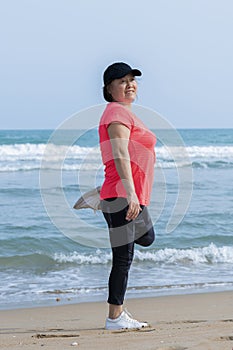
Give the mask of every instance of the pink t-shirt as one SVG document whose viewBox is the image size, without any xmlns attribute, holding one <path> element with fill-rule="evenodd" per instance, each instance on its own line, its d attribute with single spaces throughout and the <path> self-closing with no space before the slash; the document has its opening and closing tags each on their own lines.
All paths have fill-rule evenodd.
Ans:
<svg viewBox="0 0 233 350">
<path fill-rule="evenodd" d="M 154 176 L 155 153 L 154 149 L 156 142 L 156 136 L 143 124 L 141 120 L 134 115 L 128 108 L 116 102 L 111 102 L 106 107 L 100 120 L 99 129 L 100 146 L 103 163 L 105 166 L 105 179 L 101 189 L 100 196 L 101 199 L 116 197 L 127 197 L 125 189 L 119 176 L 116 168 L 112 152 L 112 148 L 108 132 L 108 128 L 111 123 L 116 122 L 123 124 L 130 130 L 130 134 L 128 148 L 131 164 L 132 174 L 136 193 L 138 197 L 140 204 L 145 205 L 149 205 Z"/>
</svg>

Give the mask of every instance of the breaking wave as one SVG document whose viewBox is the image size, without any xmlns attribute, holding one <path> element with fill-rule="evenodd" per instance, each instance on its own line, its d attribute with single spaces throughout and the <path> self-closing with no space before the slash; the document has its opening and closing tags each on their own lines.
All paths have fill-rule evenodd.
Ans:
<svg viewBox="0 0 233 350">
<path fill-rule="evenodd" d="M 190 166 L 202 168 L 225 168 L 233 167 L 233 146 L 187 146 L 184 153 L 184 149 L 177 147 L 173 147 L 169 149 L 164 146 L 156 147 L 157 165 L 164 168 L 185 167 Z M 43 168 L 55 170 L 60 170 L 62 161 L 62 170 L 68 171 L 79 170 L 96 170 L 100 168 L 101 164 L 101 157 L 99 147 L 83 147 L 75 145 L 69 147 L 61 145 L 56 145 L 50 144 L 46 152 L 49 156 L 43 163 Z M 32 171 L 40 169 L 42 160 L 47 146 L 46 144 L 35 144 L 26 143 L 26 144 L 0 145 L 0 172 Z M 175 161 L 173 158 L 175 155 Z"/>
</svg>

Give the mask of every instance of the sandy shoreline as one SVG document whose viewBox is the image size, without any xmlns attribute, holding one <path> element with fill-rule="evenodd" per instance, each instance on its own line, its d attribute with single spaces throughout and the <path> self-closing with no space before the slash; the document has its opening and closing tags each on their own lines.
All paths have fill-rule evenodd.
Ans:
<svg viewBox="0 0 233 350">
<path fill-rule="evenodd" d="M 107 312 L 107 304 L 102 302 L 22 309 L 0 311 L 1 328 L 0 335 L 0 348 L 13 350 L 20 349 L 51 349 L 62 350 L 70 348 L 85 349 L 91 350 L 96 349 L 126 350 L 130 349 L 139 350 L 182 350 L 186 349 L 205 350 L 233 350 L 233 292 L 227 292 L 170 296 L 127 300 L 125 305 L 135 318 L 143 321 L 147 321 L 151 324 L 150 328 L 140 331 L 104 331 L 104 323 Z"/>
</svg>

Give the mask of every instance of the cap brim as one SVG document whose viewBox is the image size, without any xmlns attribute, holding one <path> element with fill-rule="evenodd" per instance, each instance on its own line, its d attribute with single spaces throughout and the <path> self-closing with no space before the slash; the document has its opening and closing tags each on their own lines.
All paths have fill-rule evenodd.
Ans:
<svg viewBox="0 0 233 350">
<path fill-rule="evenodd" d="M 142 74 L 140 70 L 136 69 L 132 69 L 131 72 L 134 76 L 141 76 Z"/>
</svg>

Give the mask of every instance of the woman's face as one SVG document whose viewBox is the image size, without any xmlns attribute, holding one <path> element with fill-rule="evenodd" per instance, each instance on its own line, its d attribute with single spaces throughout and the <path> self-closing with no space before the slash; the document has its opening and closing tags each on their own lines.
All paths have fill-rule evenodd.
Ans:
<svg viewBox="0 0 233 350">
<path fill-rule="evenodd" d="M 111 95 L 114 101 L 119 102 L 127 103 L 127 104 L 131 103 L 135 100 L 137 92 L 137 82 L 135 78 L 132 74 L 128 74 L 122 78 L 113 80 L 109 85 L 108 87 L 108 91 Z"/>
</svg>

